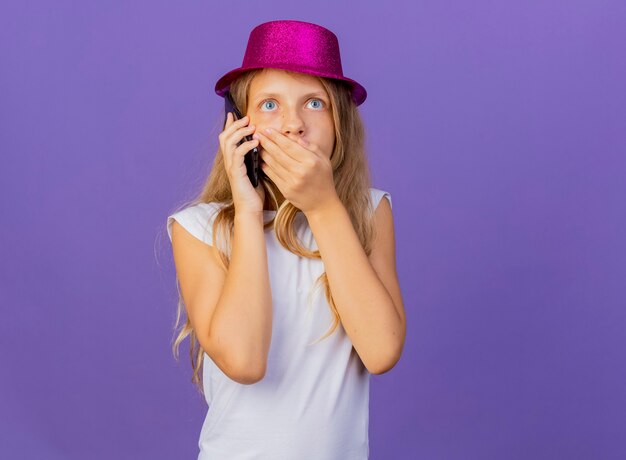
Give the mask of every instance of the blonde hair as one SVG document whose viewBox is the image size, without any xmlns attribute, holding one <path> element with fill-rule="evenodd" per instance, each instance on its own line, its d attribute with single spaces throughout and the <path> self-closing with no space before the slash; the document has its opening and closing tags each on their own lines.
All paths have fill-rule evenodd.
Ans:
<svg viewBox="0 0 626 460">
<path fill-rule="evenodd" d="M 352 99 L 349 87 L 342 81 L 318 77 L 330 97 L 335 134 L 335 142 L 330 159 L 333 171 L 334 183 L 339 198 L 347 210 L 365 253 L 369 256 L 375 231 L 372 218 L 373 210 L 370 195 L 370 174 L 365 151 L 364 126 L 356 105 Z M 198 197 L 182 205 L 180 209 L 196 204 L 216 202 L 223 205 L 216 216 L 212 226 L 213 244 L 217 249 L 224 269 L 228 269 L 230 259 L 228 253 L 216 246 L 216 234 L 228 249 L 232 240 L 234 221 L 234 204 L 221 150 L 219 146 L 210 173 Z M 286 200 L 278 207 L 276 187 L 268 178 L 260 181 L 265 191 L 266 205 L 277 211 L 273 219 L 265 224 L 264 229 L 273 228 L 277 239 L 284 248 L 302 257 L 321 259 L 319 250 L 312 251 L 299 243 L 293 224 L 299 209 Z M 178 301 L 175 329 L 175 339 L 171 348 L 177 360 L 179 344 L 190 335 L 190 358 L 193 371 L 192 381 L 204 396 L 202 373 L 203 352 L 189 320 L 179 329 L 182 314 L 185 310 L 177 275 Z M 230 91 L 237 106 L 244 115 L 247 111 L 249 88 L 254 76 L 266 69 L 256 69 L 247 72 L 231 83 Z M 326 334 L 315 341 L 316 343 L 332 334 L 341 322 L 329 285 L 326 271 L 315 280 L 315 290 L 321 283 L 334 318 L 331 327 Z"/>
</svg>

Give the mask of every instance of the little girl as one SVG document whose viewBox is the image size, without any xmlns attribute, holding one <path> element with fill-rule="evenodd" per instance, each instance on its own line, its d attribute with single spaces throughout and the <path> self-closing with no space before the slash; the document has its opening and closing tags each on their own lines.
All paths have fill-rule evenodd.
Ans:
<svg viewBox="0 0 626 460">
<path fill-rule="evenodd" d="M 366 99 L 366 91 L 359 83 L 343 75 L 337 37 L 325 27 L 303 21 L 283 20 L 260 24 L 251 31 L 242 66 L 222 76 L 214 88 L 221 97 L 229 90 L 244 118 L 236 120 L 228 113 L 211 173 L 198 199 L 166 218 L 180 292 L 178 320 L 184 308 L 188 318 L 173 344 L 176 357 L 179 343 L 189 334 L 194 379 L 209 406 L 199 439 L 199 460 L 269 459 L 274 460 L 363 460 L 368 458 L 369 376 L 389 371 L 401 357 L 406 331 L 405 314 L 395 266 L 395 243 L 390 194 L 371 187 L 364 145 L 364 129 L 357 107 Z M 243 155 L 258 146 L 262 172 L 256 189 L 248 177 Z M 254 137 L 236 146 L 245 136 Z"/>
</svg>

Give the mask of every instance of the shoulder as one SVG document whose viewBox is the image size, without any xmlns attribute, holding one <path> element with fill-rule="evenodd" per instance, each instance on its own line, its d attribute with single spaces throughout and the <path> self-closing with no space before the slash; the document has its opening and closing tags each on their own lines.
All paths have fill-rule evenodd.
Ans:
<svg viewBox="0 0 626 460">
<path fill-rule="evenodd" d="M 172 226 L 174 221 L 176 221 L 191 234 L 198 239 L 207 244 L 212 244 L 212 225 L 217 215 L 224 204 L 215 202 L 207 203 L 200 202 L 183 208 L 170 214 L 167 218 L 167 231 L 170 241 L 172 240 Z"/>
<path fill-rule="evenodd" d="M 375 229 L 375 236 L 372 257 L 376 258 L 381 256 L 389 258 L 389 253 L 395 245 L 395 236 L 394 223 L 392 211 L 392 207 L 391 194 L 387 191 L 375 188 L 370 188 L 370 192 L 372 201 L 372 217 Z"/>
<path fill-rule="evenodd" d="M 371 198 L 372 208 L 375 212 L 378 209 L 383 197 L 387 198 L 388 205 L 389 211 L 392 206 L 391 196 L 389 192 L 381 189 L 370 187 L 370 196 Z M 388 206 L 383 205 L 386 207 Z"/>
</svg>

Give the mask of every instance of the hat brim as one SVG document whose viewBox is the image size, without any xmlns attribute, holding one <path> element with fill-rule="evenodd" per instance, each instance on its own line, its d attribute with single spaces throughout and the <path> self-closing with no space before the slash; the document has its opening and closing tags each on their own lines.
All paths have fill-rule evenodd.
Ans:
<svg viewBox="0 0 626 460">
<path fill-rule="evenodd" d="M 338 80 L 348 83 L 351 89 L 352 98 L 357 106 L 361 105 L 367 98 L 367 92 L 363 86 L 354 80 L 344 76 L 339 76 L 322 73 L 308 69 L 295 69 L 292 64 L 288 67 L 280 67 L 279 65 L 270 67 L 266 66 L 260 67 L 240 67 L 230 71 L 218 79 L 214 89 L 217 95 L 224 97 L 229 88 L 231 83 L 241 75 L 250 70 L 266 68 L 273 68 L 282 70 L 286 70 Z"/>
</svg>

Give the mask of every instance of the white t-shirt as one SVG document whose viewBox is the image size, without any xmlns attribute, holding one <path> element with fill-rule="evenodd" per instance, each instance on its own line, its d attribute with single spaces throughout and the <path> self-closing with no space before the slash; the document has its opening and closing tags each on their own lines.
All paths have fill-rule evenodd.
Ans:
<svg viewBox="0 0 626 460">
<path fill-rule="evenodd" d="M 239 384 L 226 376 L 205 352 L 203 369 L 204 389 L 208 410 L 200 434 L 198 460 L 235 460 L 252 459 L 275 460 L 366 460 L 369 455 L 368 425 L 369 421 L 369 373 L 362 363 L 341 323 L 331 335 L 313 345 L 306 346 L 327 332 L 332 323 L 333 317 L 321 285 L 313 292 L 313 283 L 324 270 L 323 260 L 301 257 L 288 251 L 277 241 L 274 230 L 270 228 L 265 233 L 269 273 L 273 304 L 272 337 L 265 376 L 261 381 L 250 385 Z M 210 245 L 213 219 L 222 205 L 215 203 L 199 203 L 177 212 L 167 218 L 167 230 L 171 241 L 171 226 L 174 218 L 193 236 Z M 299 212 L 295 221 L 298 237 L 303 245 L 314 250 L 318 248 L 304 214 Z M 385 194 L 391 204 L 390 193 L 371 187 L 373 210 Z M 263 215 L 266 222 L 277 212 L 265 210 Z M 307 294 L 311 291 L 311 308 L 307 311 Z"/>
</svg>

